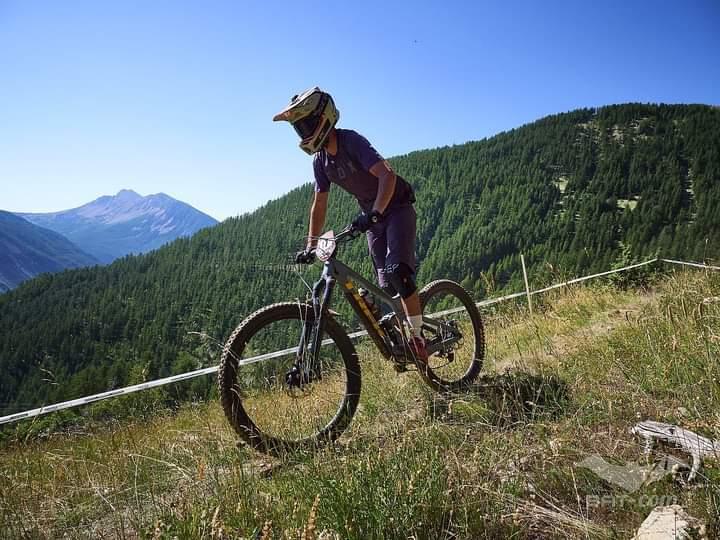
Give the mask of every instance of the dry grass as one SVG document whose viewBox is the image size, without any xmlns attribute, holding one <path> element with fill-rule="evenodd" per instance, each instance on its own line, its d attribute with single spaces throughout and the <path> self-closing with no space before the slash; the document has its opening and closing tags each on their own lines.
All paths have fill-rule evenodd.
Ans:
<svg viewBox="0 0 720 540">
<path fill-rule="evenodd" d="M 217 402 L 191 405 L 141 423 L 119 423 L 76 434 L 55 434 L 45 440 L 11 442 L 0 453 L 0 536 L 11 538 L 291 538 L 599 538 L 630 537 L 650 509 L 640 496 L 673 495 L 696 516 L 707 519 L 709 532 L 718 533 L 718 469 L 707 463 L 700 484 L 690 491 L 668 477 L 624 499 L 623 506 L 587 506 L 587 497 L 626 496 L 623 491 L 574 464 L 595 453 L 619 464 L 640 459 L 641 447 L 627 431 L 637 417 L 677 422 L 708 435 L 720 434 L 720 376 L 717 359 L 720 355 L 720 304 L 704 300 L 720 294 L 720 277 L 686 273 L 673 275 L 652 294 L 601 287 L 571 289 L 545 297 L 532 318 L 520 306 L 504 306 L 487 315 L 488 372 L 473 390 L 462 395 L 436 396 L 413 373 L 398 375 L 365 344 L 358 345 L 363 369 L 363 394 L 356 418 L 338 444 L 309 455 L 290 455 L 275 461 L 238 446 Z"/>
</svg>

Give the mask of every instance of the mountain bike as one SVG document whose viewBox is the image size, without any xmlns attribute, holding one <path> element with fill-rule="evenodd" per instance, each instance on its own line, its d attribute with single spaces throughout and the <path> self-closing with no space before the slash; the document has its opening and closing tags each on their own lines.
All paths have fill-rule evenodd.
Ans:
<svg viewBox="0 0 720 540">
<path fill-rule="evenodd" d="M 331 230 L 319 237 L 315 251 L 317 258 L 324 263 L 321 278 L 313 285 L 309 300 L 271 304 L 251 314 L 231 334 L 224 347 L 219 367 L 218 381 L 223 411 L 240 438 L 257 450 L 276 455 L 287 451 L 307 448 L 336 440 L 348 426 L 358 406 L 361 388 L 361 370 L 353 339 L 367 334 L 383 357 L 391 361 L 398 373 L 415 368 L 426 383 L 438 392 L 452 392 L 462 390 L 476 379 L 482 368 L 485 350 L 483 322 L 474 301 L 460 285 L 450 280 L 437 280 L 426 285 L 419 294 L 423 312 L 422 331 L 429 357 L 427 363 L 416 360 L 409 346 L 404 313 L 399 295 L 391 296 L 337 259 L 340 246 L 362 235 L 350 225 L 335 236 Z M 331 300 L 337 283 L 365 330 L 349 334 L 338 321 L 338 314 L 331 309 Z"/>
</svg>

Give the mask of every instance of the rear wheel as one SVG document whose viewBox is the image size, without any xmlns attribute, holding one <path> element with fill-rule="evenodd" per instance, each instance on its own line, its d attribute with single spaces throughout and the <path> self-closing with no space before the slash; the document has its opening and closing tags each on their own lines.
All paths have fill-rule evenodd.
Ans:
<svg viewBox="0 0 720 540">
<path fill-rule="evenodd" d="M 428 346 L 440 345 L 439 349 L 429 356 L 427 366 L 419 366 L 419 371 L 424 380 L 437 391 L 457 391 L 468 387 L 479 375 L 484 361 L 485 347 L 484 328 L 480 314 L 475 303 L 468 293 L 458 284 L 449 280 L 437 280 L 425 286 L 419 293 L 423 315 L 444 323 L 445 331 L 423 325 L 423 332 Z M 453 337 L 460 334 L 459 340 Z"/>
<path fill-rule="evenodd" d="M 297 352 L 304 328 L 314 328 L 314 314 L 311 306 L 298 303 L 279 303 L 264 308 L 250 315 L 232 334 L 225 345 L 220 363 L 218 378 L 221 401 L 226 416 L 240 437 L 257 450 L 274 454 L 313 446 L 336 439 L 348 426 L 357 407 L 361 387 L 359 363 L 354 346 L 341 326 L 327 312 L 323 316 L 323 327 L 320 339 L 321 345 L 314 369 L 307 369 L 311 356 L 308 352 L 302 359 Z"/>
</svg>

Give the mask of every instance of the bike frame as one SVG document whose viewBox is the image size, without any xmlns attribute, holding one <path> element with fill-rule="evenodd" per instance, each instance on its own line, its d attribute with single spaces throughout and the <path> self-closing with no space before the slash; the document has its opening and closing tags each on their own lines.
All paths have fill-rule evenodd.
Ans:
<svg viewBox="0 0 720 540">
<path fill-rule="evenodd" d="M 385 358 L 391 360 L 396 357 L 394 349 L 405 348 L 405 343 L 396 343 L 392 336 L 382 328 L 357 290 L 361 286 L 373 295 L 376 303 L 381 302 L 391 311 L 384 317 L 393 318 L 399 327 L 402 341 L 406 341 L 403 322 L 406 319 L 400 297 L 393 297 L 341 262 L 336 259 L 338 243 L 347 237 L 354 238 L 354 231 L 347 229 L 330 241 L 334 243 L 332 252 L 325 262 L 321 277 L 313 286 L 311 300 L 314 313 L 314 324 L 304 324 L 298 351 L 298 358 L 303 358 L 307 345 L 311 353 L 310 365 L 315 367 L 318 352 L 321 345 L 320 338 L 324 313 L 329 310 L 333 291 L 336 284 L 340 283 L 343 288 L 344 296 L 360 319 L 362 325 Z M 439 342 L 431 341 L 427 343 L 427 350 L 430 355 L 458 341 L 460 337 L 455 328 L 442 321 L 423 315 L 423 328 L 434 331 L 443 338 Z"/>
</svg>

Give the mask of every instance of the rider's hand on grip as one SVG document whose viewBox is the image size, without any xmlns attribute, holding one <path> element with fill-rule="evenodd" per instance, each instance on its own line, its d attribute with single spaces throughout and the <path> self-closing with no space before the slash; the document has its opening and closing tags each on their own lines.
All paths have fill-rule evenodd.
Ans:
<svg viewBox="0 0 720 540">
<path fill-rule="evenodd" d="M 366 232 L 375 224 L 381 221 L 382 217 L 382 214 L 376 210 L 371 211 L 373 212 L 367 213 L 363 212 L 358 215 L 352 223 L 352 227 L 356 230 L 360 232 Z"/>
<path fill-rule="evenodd" d="M 314 248 L 307 248 L 304 250 L 300 251 L 295 254 L 295 264 L 312 264 L 315 259 L 315 252 Z"/>
</svg>

